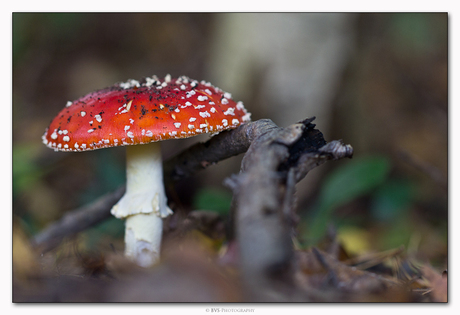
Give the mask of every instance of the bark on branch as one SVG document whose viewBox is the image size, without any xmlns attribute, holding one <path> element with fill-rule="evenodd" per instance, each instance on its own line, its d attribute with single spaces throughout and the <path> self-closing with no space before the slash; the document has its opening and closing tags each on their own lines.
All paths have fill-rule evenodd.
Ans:
<svg viewBox="0 0 460 315">
<path fill-rule="evenodd" d="M 248 292 L 248 301 L 301 301 L 305 299 L 304 295 L 298 295 L 299 290 L 295 290 L 292 264 L 293 250 L 291 239 L 291 233 L 293 218 L 293 193 L 295 183 L 300 180 L 312 169 L 328 160 L 352 156 L 353 151 L 350 145 L 344 145 L 339 141 L 333 141 L 326 144 L 321 133 L 311 123 L 312 119 L 308 119 L 300 123 L 292 125 L 286 128 L 274 128 L 255 139 L 250 146 L 242 161 L 241 173 L 226 180 L 226 184 L 232 188 L 234 193 L 234 202 L 236 237 L 240 255 L 240 265 Z"/>
</svg>

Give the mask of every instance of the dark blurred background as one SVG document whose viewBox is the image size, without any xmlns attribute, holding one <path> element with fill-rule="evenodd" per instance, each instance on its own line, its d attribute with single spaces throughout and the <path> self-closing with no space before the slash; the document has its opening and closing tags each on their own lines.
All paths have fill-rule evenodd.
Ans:
<svg viewBox="0 0 460 315">
<path fill-rule="evenodd" d="M 327 163 L 311 172 L 297 187 L 298 212 L 301 218 L 298 234 L 299 243 L 304 246 L 312 245 L 323 236 L 329 226 L 334 226 L 339 237 L 351 254 L 386 250 L 402 246 L 418 258 L 444 269 L 447 263 L 448 85 L 448 15 L 440 13 L 371 14 L 263 13 L 149 14 L 13 13 L 13 238 L 29 238 L 69 211 L 90 202 L 122 185 L 125 179 L 124 148 L 116 148 L 80 153 L 53 152 L 42 144 L 41 137 L 50 122 L 66 103 L 90 92 L 130 78 L 139 79 L 146 76 L 185 75 L 195 79 L 209 81 L 243 102 L 254 120 L 269 118 L 281 127 L 316 115 L 317 128 L 322 131 L 327 141 L 341 139 L 355 148 L 354 159 Z M 226 215 L 230 205 L 231 191 L 222 185 L 223 179 L 239 171 L 240 156 L 221 163 L 177 184 L 177 194 L 181 199 L 181 211 L 210 210 Z M 108 248 L 109 243 L 122 242 L 123 222 L 112 219 L 82 234 L 81 241 L 87 248 Z M 164 158 L 170 157 L 195 142 L 207 137 L 163 142 Z M 21 256 L 20 243 L 13 242 L 13 248 Z"/>
</svg>

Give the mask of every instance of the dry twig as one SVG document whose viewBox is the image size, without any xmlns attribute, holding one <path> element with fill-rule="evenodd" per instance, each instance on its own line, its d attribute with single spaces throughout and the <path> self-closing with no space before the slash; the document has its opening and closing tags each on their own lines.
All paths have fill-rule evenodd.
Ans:
<svg viewBox="0 0 460 315">
<path fill-rule="evenodd" d="M 294 211 L 292 195 L 294 184 L 300 180 L 312 169 L 328 160 L 352 156 L 353 152 L 352 147 L 335 140 L 326 145 L 321 133 L 316 130 L 311 118 L 285 128 L 274 128 L 255 139 L 249 148 L 242 161 L 241 173 L 226 180 L 226 184 L 234 190 L 234 203 L 236 235 L 240 256 L 240 265 L 247 287 L 249 301 L 301 301 L 305 299 L 305 295 L 299 295 L 299 291 L 295 289 L 293 277 L 293 249 L 291 238 L 292 223 L 296 221 L 292 216 Z"/>
</svg>

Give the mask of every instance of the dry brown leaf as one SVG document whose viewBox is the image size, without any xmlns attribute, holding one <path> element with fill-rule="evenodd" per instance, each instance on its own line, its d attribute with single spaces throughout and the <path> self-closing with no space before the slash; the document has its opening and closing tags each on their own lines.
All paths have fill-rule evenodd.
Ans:
<svg viewBox="0 0 460 315">
<path fill-rule="evenodd" d="M 397 280 L 377 275 L 377 274 L 361 270 L 347 265 L 339 261 L 330 255 L 315 248 L 310 251 L 298 251 L 296 254 L 299 270 L 303 277 L 298 275 L 298 280 L 305 285 L 319 290 L 323 289 L 332 288 L 340 292 L 356 294 L 358 299 L 364 301 L 375 301 L 375 295 L 389 292 L 390 290 L 402 291 L 402 286 Z M 384 300 L 398 300 L 407 301 L 407 296 L 388 296 L 386 299 L 383 295 L 379 297 Z"/>
<path fill-rule="evenodd" d="M 40 272 L 39 264 L 37 258 L 37 254 L 31 247 L 27 237 L 21 228 L 16 224 L 13 229 L 13 244 L 12 248 L 13 260 L 13 271 L 15 280 L 25 280 L 32 276 L 38 276 Z"/>
<path fill-rule="evenodd" d="M 432 298 L 433 302 L 447 302 L 448 298 L 448 287 L 447 285 L 448 281 L 447 277 L 447 273 L 442 275 L 436 271 L 431 267 L 425 264 L 421 269 L 422 277 L 428 281 L 428 285 L 431 289 L 429 292 L 430 297 Z"/>
</svg>

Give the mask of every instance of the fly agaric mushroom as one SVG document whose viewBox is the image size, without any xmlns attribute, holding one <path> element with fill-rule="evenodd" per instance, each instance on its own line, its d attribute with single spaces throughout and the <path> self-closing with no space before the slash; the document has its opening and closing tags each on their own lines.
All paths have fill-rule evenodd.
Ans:
<svg viewBox="0 0 460 315">
<path fill-rule="evenodd" d="M 126 218 L 125 243 L 125 255 L 141 266 L 148 267 L 155 263 L 159 257 L 163 219 L 172 213 L 167 204 L 163 182 L 162 160 L 159 141 L 171 139 L 185 138 L 204 133 L 217 133 L 224 130 L 235 128 L 241 124 L 250 120 L 250 115 L 241 102 L 235 102 L 229 94 L 207 82 L 193 80 L 184 76 L 174 79 L 169 74 L 162 80 L 155 76 L 140 81 L 130 80 L 89 94 L 68 104 L 51 123 L 42 138 L 45 145 L 55 150 L 78 152 L 118 146 L 126 146 L 127 162 L 127 178 L 126 193 L 112 209 L 111 213 L 116 217 L 122 219 Z"/>
</svg>

